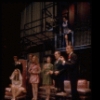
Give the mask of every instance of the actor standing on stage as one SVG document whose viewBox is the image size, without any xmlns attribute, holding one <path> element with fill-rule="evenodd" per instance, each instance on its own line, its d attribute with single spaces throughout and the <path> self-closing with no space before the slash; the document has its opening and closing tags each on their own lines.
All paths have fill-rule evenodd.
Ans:
<svg viewBox="0 0 100 100">
<path fill-rule="evenodd" d="M 53 84 L 53 80 L 51 76 L 53 73 L 53 64 L 51 62 L 51 57 L 47 57 L 46 62 L 43 66 L 41 73 L 42 75 L 42 83 L 46 88 L 46 93 L 47 95 L 46 100 L 49 100 L 50 98 L 50 86 L 54 85 Z"/>
<path fill-rule="evenodd" d="M 54 64 L 53 75 L 53 76 L 55 83 L 55 87 L 57 88 L 57 92 L 63 92 L 63 88 L 62 90 L 63 87 L 64 75 L 64 73 L 62 73 L 62 71 L 65 67 L 62 66 L 61 56 L 60 51 L 55 51 L 54 55 L 56 60 Z"/>
<path fill-rule="evenodd" d="M 28 73 L 28 69 L 29 69 L 31 62 L 32 64 L 32 60 L 33 54 L 31 52 L 29 55 L 28 53 L 27 66 L 27 70 L 26 74 L 27 72 L 26 79 L 26 85 L 27 93 L 27 97 L 29 100 L 32 96 L 32 89 L 30 88 L 32 88 L 30 83 L 29 82 L 30 74 Z"/>
<path fill-rule="evenodd" d="M 32 62 L 29 67 L 28 71 L 30 75 L 29 82 L 31 83 L 32 87 L 32 92 L 33 96 L 32 100 L 37 100 L 38 96 L 38 86 L 40 79 L 39 75 L 41 71 L 38 57 L 34 55 L 32 58 Z"/>
<path fill-rule="evenodd" d="M 66 69 L 68 73 L 68 77 L 71 83 L 71 88 L 72 100 L 79 100 L 79 96 L 77 90 L 77 83 L 79 75 L 78 72 L 79 74 L 78 60 L 77 55 L 74 53 L 73 48 L 71 45 L 69 45 L 66 47 L 66 51 L 68 55 L 68 60 L 66 62 Z"/>
</svg>

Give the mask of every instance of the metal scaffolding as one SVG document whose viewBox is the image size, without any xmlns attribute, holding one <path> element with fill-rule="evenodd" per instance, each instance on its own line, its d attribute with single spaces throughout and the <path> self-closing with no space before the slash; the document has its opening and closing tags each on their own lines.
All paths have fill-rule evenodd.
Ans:
<svg viewBox="0 0 100 100">
<path fill-rule="evenodd" d="M 20 30 L 24 32 L 24 36 L 21 38 L 22 48 L 23 46 L 23 51 L 26 50 L 25 47 L 29 48 L 38 46 L 42 45 L 44 47 L 39 50 L 45 51 L 49 46 L 49 49 L 53 48 L 52 49 L 52 51 L 56 50 L 65 51 L 65 47 L 59 46 L 57 46 L 57 44 L 60 40 L 59 36 L 60 34 L 59 29 L 61 22 L 60 23 L 61 19 L 62 15 L 61 16 L 62 12 L 61 10 L 62 5 L 64 5 L 69 6 L 67 2 L 66 5 L 63 1 L 63 3 L 59 2 L 53 2 L 46 5 L 45 2 L 42 2 L 43 9 L 42 10 L 42 17 L 40 19 L 34 20 L 25 24 L 23 30 Z M 90 28 L 90 26 L 85 26 L 83 25 L 79 27 L 78 25 L 80 25 L 80 21 L 79 23 L 77 19 L 76 21 L 76 15 L 77 17 L 76 13 L 77 14 L 75 10 L 75 20 L 74 30 L 72 35 L 72 39 L 73 45 L 75 50 L 91 48 L 91 42 L 88 43 L 90 44 L 86 43 L 82 43 L 84 44 L 81 43 L 85 41 L 81 41 L 82 34 L 78 34 L 78 31 L 88 31 L 89 29 L 89 33 L 91 31 Z M 30 24 L 37 22 L 37 21 L 41 21 L 41 23 L 40 24 L 33 27 L 29 27 Z M 52 26 L 47 20 L 47 18 L 50 18 L 54 20 Z M 29 30 L 31 30 L 32 33 L 30 35 L 26 35 L 26 32 Z M 40 28 L 41 30 L 40 32 L 36 32 L 33 30 L 37 28 Z M 53 12 L 52 14 L 49 10 L 50 7 L 53 7 Z M 55 6 L 59 7 L 57 9 L 57 16 L 55 13 Z M 75 9 L 76 11 L 77 9 L 77 5 L 76 3 L 72 3 L 75 4 Z M 44 23 L 43 25 L 43 21 L 45 24 L 45 29 L 43 29 Z M 91 38 L 88 38 L 88 40 L 91 41 Z M 79 40 L 78 36 L 81 35 Z M 51 36 L 48 35 L 51 34 Z M 87 35 L 86 33 L 85 37 Z M 60 45 L 59 43 L 58 45 Z M 57 21 L 59 22 L 56 22 Z"/>
</svg>

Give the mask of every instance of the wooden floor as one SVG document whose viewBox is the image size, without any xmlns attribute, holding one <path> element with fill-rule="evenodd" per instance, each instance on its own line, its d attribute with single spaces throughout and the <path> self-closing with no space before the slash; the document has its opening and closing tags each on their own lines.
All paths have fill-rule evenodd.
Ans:
<svg viewBox="0 0 100 100">
<path fill-rule="evenodd" d="M 55 98 L 50 98 L 50 100 L 73 100 L 70 98 L 58 97 L 59 98 L 53 97 Z M 91 96 L 87 97 L 89 98 L 80 98 L 80 100 L 92 100 Z M 41 97 L 43 98 L 38 97 L 38 100 L 45 100 L 45 97 Z M 29 98 L 29 97 L 25 99 L 27 100 L 31 100 L 31 97 Z M 24 100 L 24 99 L 23 98 L 23 100 Z"/>
</svg>

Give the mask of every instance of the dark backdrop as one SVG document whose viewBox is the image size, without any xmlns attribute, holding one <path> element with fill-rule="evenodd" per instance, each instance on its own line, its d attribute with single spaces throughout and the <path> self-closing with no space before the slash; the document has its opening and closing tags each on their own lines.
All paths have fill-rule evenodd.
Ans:
<svg viewBox="0 0 100 100">
<path fill-rule="evenodd" d="M 1 91 L 1 95 L 0 97 L 3 98 L 4 94 L 4 89 L 10 82 L 9 77 L 11 73 L 10 71 L 10 67 L 13 60 L 13 56 L 15 55 L 19 55 L 20 51 L 20 27 L 21 15 L 21 11 L 23 11 L 25 7 L 25 5 L 26 7 L 29 3 L 27 3 L 27 5 L 26 4 L 24 1 L 24 3 L 20 2 L 16 3 L 18 2 L 14 3 L 16 2 L 2 2 L 1 5 L 1 32 L 0 31 L 1 43 L 0 41 L 1 45 L 1 64 L 0 69 L 1 73 L 0 77 L 1 75 L 1 82 L 0 80 L 1 86 L 0 84 L 1 88 L 0 87 Z"/>
</svg>

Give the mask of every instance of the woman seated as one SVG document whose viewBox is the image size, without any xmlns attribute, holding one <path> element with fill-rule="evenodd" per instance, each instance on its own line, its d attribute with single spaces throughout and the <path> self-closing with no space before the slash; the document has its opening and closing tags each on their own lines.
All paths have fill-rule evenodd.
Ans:
<svg viewBox="0 0 100 100">
<path fill-rule="evenodd" d="M 24 92 L 25 94 L 26 90 L 23 86 L 22 88 L 22 77 L 21 73 L 19 69 L 15 69 L 10 77 L 10 79 L 12 84 L 11 85 L 12 99 L 10 100 L 15 100 L 15 99 L 20 93 Z"/>
</svg>

